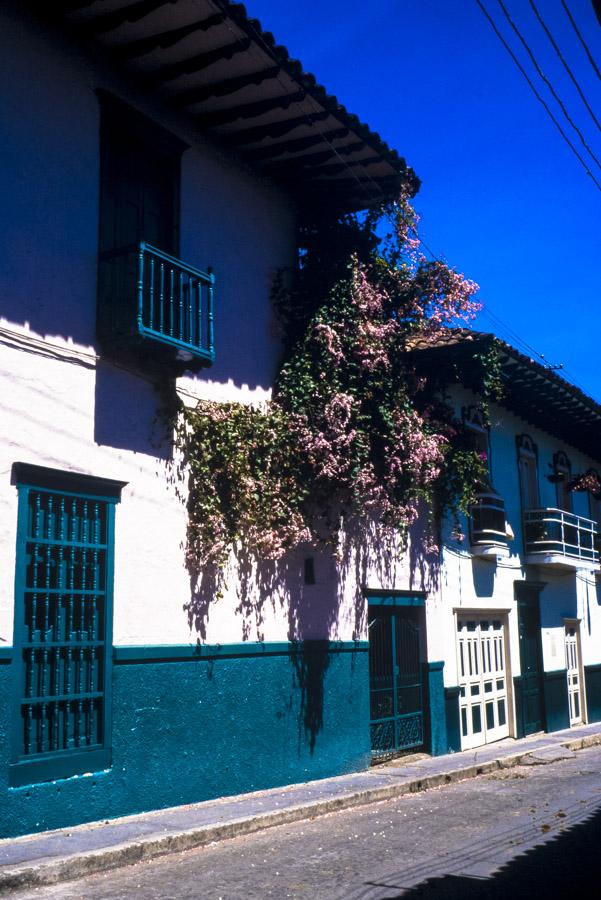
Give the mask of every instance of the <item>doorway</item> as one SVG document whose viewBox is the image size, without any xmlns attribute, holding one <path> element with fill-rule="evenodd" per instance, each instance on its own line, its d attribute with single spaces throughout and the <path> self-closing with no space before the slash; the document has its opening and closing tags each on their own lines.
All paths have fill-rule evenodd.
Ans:
<svg viewBox="0 0 601 900">
<path fill-rule="evenodd" d="M 565 620 L 565 647 L 568 693 L 569 714 L 570 728 L 585 722 L 583 706 L 583 692 L 582 687 L 583 683 L 580 646 L 580 622 L 576 620 Z"/>
<path fill-rule="evenodd" d="M 369 603 L 370 724 L 372 753 L 376 757 L 421 748 L 424 743 L 421 613 L 420 608 L 407 608 L 400 606 L 384 606 Z"/>
<path fill-rule="evenodd" d="M 544 730 L 545 726 L 545 715 L 542 679 L 543 675 L 539 597 L 542 586 L 523 583 L 516 583 L 515 587 L 518 613 L 518 622 L 521 674 L 520 682 L 521 692 L 521 708 L 518 713 L 521 734 L 525 736 Z"/>
</svg>

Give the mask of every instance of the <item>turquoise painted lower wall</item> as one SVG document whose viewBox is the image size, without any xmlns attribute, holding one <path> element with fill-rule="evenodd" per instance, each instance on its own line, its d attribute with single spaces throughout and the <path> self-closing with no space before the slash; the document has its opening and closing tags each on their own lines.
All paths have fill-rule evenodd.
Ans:
<svg viewBox="0 0 601 900">
<path fill-rule="evenodd" d="M 601 664 L 585 666 L 584 676 L 586 694 L 587 712 L 587 718 L 588 722 L 596 722 L 601 721 Z"/>
<path fill-rule="evenodd" d="M 569 706 L 566 669 L 549 672 L 545 670 L 543 679 L 546 726 L 545 731 L 550 732 L 570 728 L 569 713 Z"/>
<path fill-rule="evenodd" d="M 433 756 L 448 753 L 448 744 L 443 671 L 444 667 L 444 661 L 433 661 L 425 664 L 425 679 L 427 688 L 426 699 L 424 706 L 428 726 L 426 732 L 427 739 L 426 745 Z"/>
<path fill-rule="evenodd" d="M 308 641 L 296 650 L 284 645 L 264 645 L 259 655 L 221 647 L 213 656 L 205 652 L 196 658 L 190 649 L 170 655 L 169 661 L 161 662 L 159 647 L 132 660 L 133 653 L 117 652 L 113 669 L 112 739 L 112 767 L 104 772 L 19 788 L 8 788 L 9 736 L 8 732 L 12 665 L 0 664 L 0 836 L 4 837 L 229 795 L 360 770 L 370 765 L 369 720 L 369 670 L 367 646 Z"/>
<path fill-rule="evenodd" d="M 460 712 L 459 698 L 460 690 L 458 686 L 444 688 L 445 710 L 446 748 L 444 752 L 452 753 L 461 751 Z"/>
</svg>

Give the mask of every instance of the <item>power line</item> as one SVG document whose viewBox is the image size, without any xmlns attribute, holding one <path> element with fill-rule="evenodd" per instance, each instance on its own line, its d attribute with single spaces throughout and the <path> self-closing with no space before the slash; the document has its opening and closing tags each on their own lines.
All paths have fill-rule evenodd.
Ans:
<svg viewBox="0 0 601 900">
<path fill-rule="evenodd" d="M 542 70 L 528 44 L 510 15 L 503 1 L 504 0 L 497 0 L 499 5 L 511 27 L 524 47 L 530 58 L 538 74 L 547 86 L 560 108 L 566 120 L 577 134 L 582 144 L 596 164 L 601 170 L 601 163 L 586 141 L 581 131 L 571 117 L 565 105 L 551 83 L 549 79 Z"/>
<path fill-rule="evenodd" d="M 544 101 L 540 96 L 528 76 L 496 27 L 488 13 L 479 0 L 476 1 L 485 15 L 499 38 L 528 82 L 535 95 L 543 105 L 563 137 L 579 160 L 597 187 L 601 192 L 601 186 L 578 153 Z M 353 178 L 361 186 L 366 183 L 371 183 L 380 193 L 382 189 L 379 184 L 367 173 L 361 178 L 342 156 L 318 124 L 317 129 L 320 135 Z M 533 348 L 482 304 L 483 311 L 499 324 L 510 335 L 512 340 L 526 349 L 529 353 L 542 360 L 548 368 L 557 368 L 548 363 L 543 355 Z M 315 110 L 320 109 L 311 94 L 307 94 L 304 100 L 298 103 L 301 112 L 307 118 L 307 122 L 312 128 L 317 124 L 311 120 L 308 113 L 303 109 L 303 104 L 308 100 L 312 103 Z M 272 52 L 260 33 L 255 27 L 251 26 L 257 42 L 261 44 L 267 54 L 272 57 Z M 420 242 L 435 261 L 443 261 L 430 248 L 421 237 Z M 227 27 L 236 39 L 240 39 L 226 20 Z M 287 87 L 278 74 L 276 78 L 285 91 Z M 601 163 L 589 151 L 597 163 L 601 167 Z M 213 0 L 213 4 L 218 6 L 220 0 Z"/>
<path fill-rule="evenodd" d="M 601 126 L 598 120 L 588 102 L 576 78 L 547 26 L 533 0 L 529 0 L 531 7 L 541 26 L 545 32 L 554 49 L 578 92 L 586 108 L 597 127 L 601 132 Z"/>
<path fill-rule="evenodd" d="M 484 314 L 489 316 L 501 329 L 507 333 L 512 341 L 528 351 L 532 355 L 545 361 L 544 355 L 540 353 L 532 347 L 524 340 L 504 322 L 500 318 L 495 315 L 481 302 L 481 310 Z M 427 243 L 420 237 L 420 242 L 430 255 L 436 261 L 442 261 L 441 257 L 433 252 Z"/>
<path fill-rule="evenodd" d="M 476 0 L 477 4 L 493 29 L 496 35 L 530 87 L 536 98 L 543 107 L 559 132 L 562 138 L 567 144 L 597 188 L 601 193 L 601 185 L 590 170 L 587 164 L 578 152 L 544 100 L 539 93 L 522 65 L 514 53 L 497 27 L 494 21 L 480 0 Z"/>
<path fill-rule="evenodd" d="M 591 65 L 600 81 L 601 79 L 601 73 L 576 23 L 565 0 L 561 0 L 562 5 L 577 36 L 588 58 Z"/>
</svg>

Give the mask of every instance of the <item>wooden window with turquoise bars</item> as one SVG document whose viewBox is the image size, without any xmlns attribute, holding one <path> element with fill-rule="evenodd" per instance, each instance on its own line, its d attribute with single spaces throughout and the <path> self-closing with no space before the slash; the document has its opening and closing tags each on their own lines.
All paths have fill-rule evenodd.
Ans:
<svg viewBox="0 0 601 900">
<path fill-rule="evenodd" d="M 13 465 L 13 478 L 19 493 L 15 590 L 14 667 L 15 684 L 10 781 L 12 785 L 35 783 L 106 768 L 110 765 L 110 701 L 114 524 L 115 507 L 124 483 L 19 463 Z"/>
</svg>

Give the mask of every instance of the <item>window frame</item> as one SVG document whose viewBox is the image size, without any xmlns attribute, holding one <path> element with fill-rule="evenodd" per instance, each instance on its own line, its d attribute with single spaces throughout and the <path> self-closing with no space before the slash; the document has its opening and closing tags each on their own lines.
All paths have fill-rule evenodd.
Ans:
<svg viewBox="0 0 601 900">
<path fill-rule="evenodd" d="M 518 482 L 521 508 L 522 512 L 529 509 L 535 509 L 540 508 L 541 501 L 540 496 L 540 487 L 538 465 L 538 448 L 529 434 L 521 434 L 516 437 L 518 472 Z M 535 489 L 537 499 L 535 504 L 525 503 L 525 486 L 522 473 L 522 460 L 528 460 L 532 462 L 532 469 L 534 473 L 534 478 L 532 483 Z"/>
<path fill-rule="evenodd" d="M 463 423 L 467 433 L 473 440 L 475 451 L 479 454 L 486 453 L 486 465 L 488 472 L 488 477 L 489 487 L 493 484 L 492 472 L 492 453 L 490 427 L 486 422 L 484 411 L 481 406 L 473 405 L 462 408 L 462 415 Z M 479 441 L 486 445 L 478 448 L 477 444 Z"/>
<path fill-rule="evenodd" d="M 601 497 L 587 490 L 588 508 L 588 518 L 597 524 L 598 529 L 601 529 Z M 590 467 L 585 474 L 591 474 L 601 482 L 601 479 L 598 470 L 594 467 Z"/>
<path fill-rule="evenodd" d="M 112 241 L 106 246 L 106 222 L 118 214 L 117 208 L 112 209 L 111 174 L 115 159 L 121 158 L 126 150 L 135 150 L 143 160 L 149 153 L 165 172 L 164 201 L 169 210 L 169 238 L 166 246 L 159 246 L 160 250 L 176 258 L 180 257 L 181 181 L 181 157 L 189 145 L 160 125 L 108 91 L 99 88 L 96 92 L 100 108 L 100 151 L 98 254 L 123 248 L 113 245 Z M 133 243 L 137 244 L 141 241 L 150 242 L 147 234 L 139 233 Z M 142 181 L 135 181 L 138 187 L 142 186 Z"/>
<path fill-rule="evenodd" d="M 9 775 L 9 787 L 16 787 L 70 777 L 108 768 L 111 764 L 112 620 L 113 607 L 115 510 L 126 482 L 118 481 L 22 463 L 14 463 L 11 482 L 17 487 L 18 493 L 13 641 L 13 669 Z M 79 747 L 37 753 L 28 758 L 24 751 L 22 704 L 25 693 L 25 669 L 22 646 L 26 641 L 24 634 L 27 557 L 29 505 L 29 493 L 34 490 L 103 503 L 106 517 L 106 543 L 103 642 L 104 646 L 103 697 L 101 717 L 102 747 L 95 746 L 88 749 Z"/>
<path fill-rule="evenodd" d="M 565 451 L 561 451 L 554 452 L 552 462 L 553 474 L 556 476 L 562 475 L 563 477 L 555 482 L 555 488 L 557 509 L 571 513 L 573 512 L 573 496 L 569 485 L 572 473 L 571 462 Z M 563 505 L 563 500 L 568 501 Z"/>
</svg>

